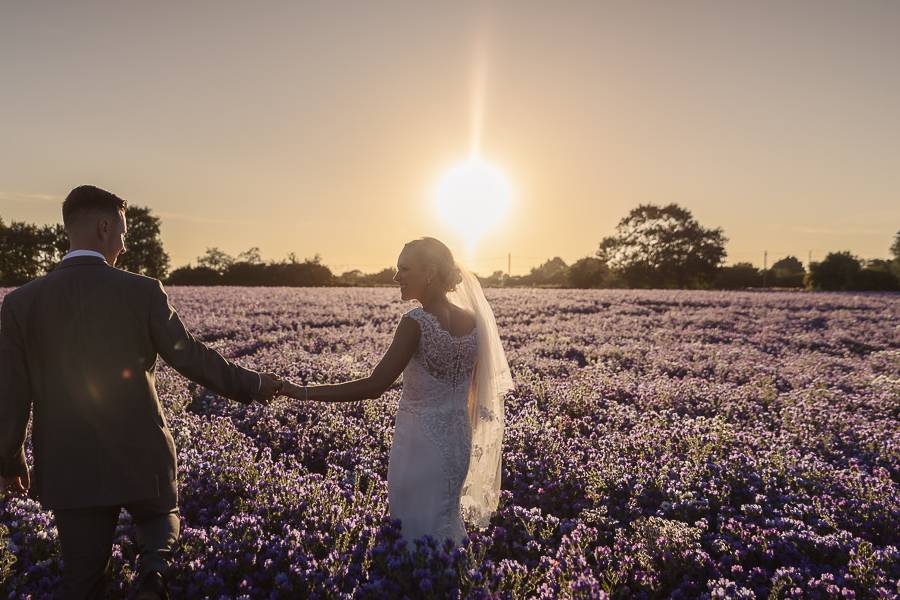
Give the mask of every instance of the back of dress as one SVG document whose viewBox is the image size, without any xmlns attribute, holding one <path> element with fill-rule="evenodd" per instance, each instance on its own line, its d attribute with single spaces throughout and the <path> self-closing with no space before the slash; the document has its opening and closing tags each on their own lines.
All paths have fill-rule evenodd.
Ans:
<svg viewBox="0 0 900 600">
<path fill-rule="evenodd" d="M 435 316 L 420 307 L 405 313 L 419 324 L 421 332 L 418 348 L 403 373 L 403 389 L 396 422 L 388 475 L 390 512 L 393 517 L 402 520 L 404 538 L 412 540 L 427 534 L 440 540 L 447 537 L 460 541 L 466 535 L 459 512 L 461 490 L 467 474 L 471 450 L 471 432 L 468 415 L 469 392 L 478 352 L 476 329 L 463 336 L 453 336 L 442 327 Z"/>
</svg>

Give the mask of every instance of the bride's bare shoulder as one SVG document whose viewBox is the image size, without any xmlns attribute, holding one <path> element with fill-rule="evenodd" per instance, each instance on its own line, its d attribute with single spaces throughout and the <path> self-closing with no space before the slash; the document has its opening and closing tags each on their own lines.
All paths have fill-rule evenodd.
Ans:
<svg viewBox="0 0 900 600">
<path fill-rule="evenodd" d="M 469 331 L 476 326 L 475 314 L 455 305 L 451 305 L 451 309 L 454 323 L 459 325 L 458 330 Z"/>
</svg>

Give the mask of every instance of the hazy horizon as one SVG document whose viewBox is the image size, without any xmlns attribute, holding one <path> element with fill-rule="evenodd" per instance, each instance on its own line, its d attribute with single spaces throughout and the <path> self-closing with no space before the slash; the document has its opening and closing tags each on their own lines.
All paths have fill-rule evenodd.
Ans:
<svg viewBox="0 0 900 600">
<path fill-rule="evenodd" d="M 514 198 L 502 222 L 487 233 L 467 262 L 480 275 L 505 269 L 509 252 L 517 275 L 557 255 L 570 263 L 595 252 L 600 240 L 637 204 L 680 204 L 706 227 L 722 227 L 728 239 L 726 263 L 774 261 L 791 253 L 805 263 L 844 249 L 864 258 L 884 258 L 900 223 L 900 73 L 893 64 L 900 53 L 900 2 L 802 2 L 794 3 L 644 2 L 621 5 L 589 1 L 555 6 L 528 2 L 458 3 L 425 6 L 411 2 L 303 4 L 169 3 L 146 5 L 92 2 L 54 5 L 19 3 L 0 6 L 0 72 L 6 87 L 0 107 L 0 215 L 5 221 L 60 222 L 60 202 L 70 188 L 86 182 L 104 187 L 161 217 L 163 241 L 175 268 L 188 263 L 214 245 L 233 255 L 257 245 L 265 261 L 319 255 L 337 273 L 357 268 L 369 273 L 393 264 L 405 240 L 435 234 L 457 248 L 461 239 L 436 213 L 431 196 L 437 179 L 477 146 L 483 159 L 505 171 Z"/>
</svg>

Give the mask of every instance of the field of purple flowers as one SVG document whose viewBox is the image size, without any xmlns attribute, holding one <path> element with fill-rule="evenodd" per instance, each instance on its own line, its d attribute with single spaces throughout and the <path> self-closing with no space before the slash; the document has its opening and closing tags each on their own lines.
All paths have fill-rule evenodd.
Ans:
<svg viewBox="0 0 900 600">
<path fill-rule="evenodd" d="M 488 529 L 471 532 L 467 546 L 456 549 L 425 540 L 411 556 L 400 551 L 398 524 L 385 518 L 387 464 L 400 383 L 376 401 L 339 406 L 279 400 L 272 407 L 244 406 L 216 397 L 160 364 L 157 384 L 178 449 L 183 533 L 171 583 L 175 598 L 419 597 L 728 598 L 892 598 L 900 596 L 900 295 L 644 291 L 488 290 L 518 387 L 508 398 L 501 508 Z M 365 375 L 386 349 L 400 315 L 409 308 L 393 289 L 322 289 L 172 288 L 171 299 L 194 334 L 242 365 L 312 382 L 335 382 Z M 53 519 L 32 500 L 0 501 L 0 597 L 41 598 L 58 585 L 60 569 Z M 121 596 L 134 576 L 133 530 L 123 512 L 113 558 L 115 597 Z"/>
</svg>

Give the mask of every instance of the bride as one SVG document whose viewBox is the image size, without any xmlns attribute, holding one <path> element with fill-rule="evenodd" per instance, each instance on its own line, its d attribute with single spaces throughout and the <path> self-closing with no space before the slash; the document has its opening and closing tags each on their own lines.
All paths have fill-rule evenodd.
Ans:
<svg viewBox="0 0 900 600">
<path fill-rule="evenodd" d="M 501 475 L 501 456 L 504 421 L 503 394 L 513 386 L 509 368 L 499 337 L 494 316 L 476 277 L 456 264 L 450 250 L 436 238 L 425 237 L 407 243 L 398 257 L 395 280 L 400 286 L 402 300 L 418 300 L 422 305 L 403 314 L 389 349 L 368 377 L 334 385 L 298 386 L 285 381 L 283 393 L 295 399 L 329 402 L 346 402 L 378 398 L 403 373 L 403 384 L 388 467 L 389 516 L 401 520 L 403 537 L 409 542 L 427 534 L 440 542 L 449 537 L 458 544 L 468 536 L 462 520 L 483 529 L 498 506 Z"/>
</svg>

